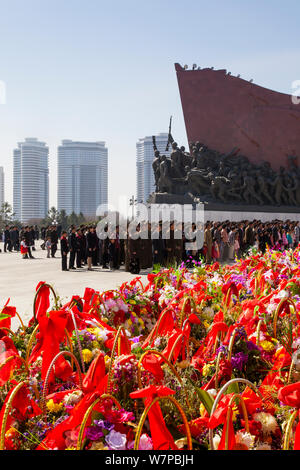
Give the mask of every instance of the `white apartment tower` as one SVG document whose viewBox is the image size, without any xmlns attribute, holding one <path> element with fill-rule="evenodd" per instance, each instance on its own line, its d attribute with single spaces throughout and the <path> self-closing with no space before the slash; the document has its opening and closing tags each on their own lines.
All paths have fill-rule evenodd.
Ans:
<svg viewBox="0 0 300 470">
<path fill-rule="evenodd" d="M 108 197 L 108 150 L 105 146 L 105 142 L 77 142 L 70 140 L 63 140 L 62 145 L 58 147 L 58 210 L 65 210 L 68 216 L 73 212 L 77 214 L 83 213 L 86 216 L 95 216 L 98 205 L 103 205 L 107 207 Z"/>
<path fill-rule="evenodd" d="M 49 175 L 48 162 L 49 150 L 45 143 L 39 141 L 35 138 L 26 138 L 24 142 L 18 143 L 18 148 L 14 150 L 13 155 L 13 209 L 15 214 L 15 218 L 24 223 L 31 219 L 42 219 L 47 215 L 49 208 Z"/>
<path fill-rule="evenodd" d="M 0 209 L 5 201 L 4 184 L 5 184 L 4 175 L 4 170 L 2 166 L 0 168 Z"/>
<path fill-rule="evenodd" d="M 150 194 L 155 191 L 155 185 L 154 174 L 152 166 L 154 155 L 152 135 L 139 139 L 136 145 L 137 157 L 136 163 L 137 175 L 137 180 L 136 182 L 137 186 L 136 190 L 138 203 L 142 202 L 146 203 Z M 159 150 L 161 155 L 169 156 L 172 149 L 170 144 L 168 152 L 166 148 L 168 140 L 168 133 L 161 133 L 155 136 L 157 149 Z"/>
</svg>

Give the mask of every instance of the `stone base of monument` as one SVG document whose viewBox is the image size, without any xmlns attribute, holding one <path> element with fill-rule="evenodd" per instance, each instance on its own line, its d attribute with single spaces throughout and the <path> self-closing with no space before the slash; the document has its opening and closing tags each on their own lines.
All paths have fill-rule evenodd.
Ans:
<svg viewBox="0 0 300 470">
<path fill-rule="evenodd" d="M 226 204 L 207 201 L 201 201 L 200 198 L 196 198 L 190 193 L 182 195 L 163 193 L 152 193 L 148 199 L 149 204 L 168 204 L 172 205 L 177 204 L 182 205 L 187 204 L 191 204 L 196 208 L 197 203 L 203 204 L 204 214 L 204 221 L 224 221 L 261 220 L 262 222 L 266 222 L 274 220 L 283 220 L 300 221 L 300 206 L 287 206 L 265 205 Z"/>
</svg>

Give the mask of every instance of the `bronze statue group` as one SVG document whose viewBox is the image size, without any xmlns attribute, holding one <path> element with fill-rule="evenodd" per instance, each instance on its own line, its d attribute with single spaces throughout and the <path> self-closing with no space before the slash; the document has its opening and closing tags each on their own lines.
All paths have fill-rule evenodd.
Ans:
<svg viewBox="0 0 300 470">
<path fill-rule="evenodd" d="M 179 147 L 170 134 L 166 151 L 172 145 L 171 156 L 161 155 L 156 145 L 155 137 L 153 137 L 154 158 L 153 165 L 156 193 L 165 193 L 179 195 L 188 194 L 202 202 L 253 206 L 295 206 L 300 205 L 300 169 L 297 165 L 297 157 L 293 155 L 288 156 L 288 168 L 280 167 L 279 171 L 274 171 L 269 162 L 253 163 L 245 156 L 239 154 L 239 149 L 234 149 L 226 155 L 211 149 L 199 142 L 190 144 L 191 153 L 186 152 L 184 147 Z"/>
</svg>

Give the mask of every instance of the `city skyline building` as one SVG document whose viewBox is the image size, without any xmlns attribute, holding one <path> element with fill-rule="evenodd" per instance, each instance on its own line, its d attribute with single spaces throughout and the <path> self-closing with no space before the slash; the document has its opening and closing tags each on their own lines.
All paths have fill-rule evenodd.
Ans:
<svg viewBox="0 0 300 470">
<path fill-rule="evenodd" d="M 39 142 L 37 138 L 25 138 L 25 142 L 19 142 L 17 147 L 13 152 L 13 210 L 15 214 L 15 218 L 23 223 L 27 222 L 31 219 L 42 219 L 47 215 L 49 208 L 49 168 L 48 164 L 49 150 L 45 142 Z"/>
<path fill-rule="evenodd" d="M 4 170 L 3 166 L 0 166 L 0 208 L 1 208 L 5 201 L 5 177 Z"/>
<path fill-rule="evenodd" d="M 153 141 L 152 136 L 147 136 L 143 138 L 140 138 L 136 145 L 136 196 L 138 203 L 146 203 L 150 194 L 155 191 L 155 183 L 152 165 L 154 158 Z M 157 149 L 160 151 L 161 155 L 169 156 L 171 152 L 171 144 L 168 151 L 165 150 L 168 142 L 168 133 L 160 133 L 155 136 Z"/>
<path fill-rule="evenodd" d="M 62 144 L 58 148 L 57 166 L 58 170 L 57 203 L 57 207 L 58 211 L 65 210 L 68 216 L 73 212 L 77 214 L 81 213 L 86 216 L 95 216 L 99 204 L 107 207 L 108 199 L 108 150 L 105 146 L 105 141 L 91 142 L 84 142 L 68 140 L 62 140 Z"/>
</svg>

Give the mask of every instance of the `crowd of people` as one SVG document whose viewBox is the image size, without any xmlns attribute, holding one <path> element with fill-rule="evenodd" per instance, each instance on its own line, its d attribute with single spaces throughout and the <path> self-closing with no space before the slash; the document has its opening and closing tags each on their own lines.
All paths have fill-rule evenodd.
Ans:
<svg viewBox="0 0 300 470">
<path fill-rule="evenodd" d="M 104 227 L 105 236 L 98 237 L 95 225 L 83 225 L 79 227 L 71 226 L 68 231 L 62 230 L 60 226 L 52 225 L 40 229 L 36 226 L 25 226 L 19 230 L 17 226 L 6 226 L 3 232 L 4 252 L 19 251 L 24 259 L 34 258 L 33 253 L 36 248 L 37 240 L 41 241 L 40 247 L 45 250 L 47 258 L 55 258 L 60 243 L 62 266 L 64 271 L 86 268 L 90 271 L 97 266 L 103 269 L 116 270 L 123 266 L 125 270 L 137 274 L 142 269 L 152 269 L 155 265 L 168 266 L 184 262 L 191 266 L 202 258 L 206 263 L 219 262 L 225 263 L 243 255 L 252 247 L 263 253 L 267 246 L 279 250 L 296 247 L 299 243 L 300 233 L 300 223 L 288 220 L 284 222 L 279 220 L 263 223 L 257 220 L 251 221 L 232 222 L 228 220 L 224 222 L 206 222 L 205 226 L 201 228 L 203 235 L 203 242 L 200 247 L 196 236 L 198 227 L 194 224 L 185 229 L 182 223 L 170 222 L 166 225 L 160 223 L 152 226 L 147 222 L 138 225 L 133 235 L 122 227 L 117 226 L 114 230 L 108 226 Z"/>
</svg>

